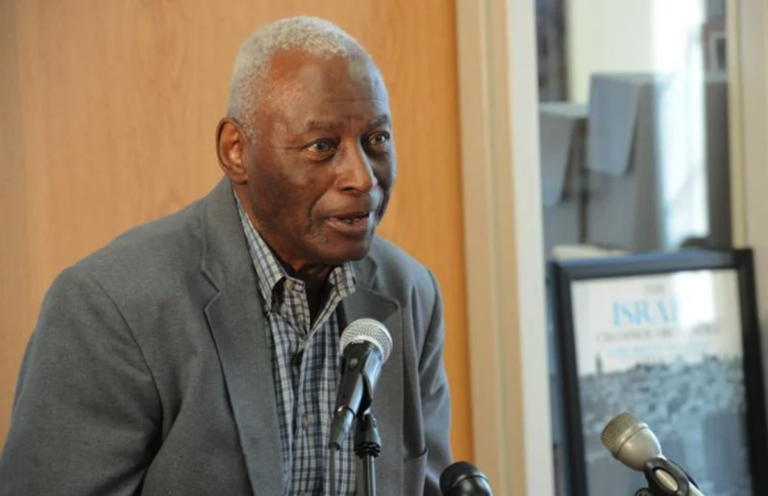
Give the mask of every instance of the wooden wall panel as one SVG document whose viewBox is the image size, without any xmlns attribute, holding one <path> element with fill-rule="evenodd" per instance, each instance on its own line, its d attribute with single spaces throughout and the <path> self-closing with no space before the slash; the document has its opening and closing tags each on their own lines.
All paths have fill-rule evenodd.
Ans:
<svg viewBox="0 0 768 496">
<path fill-rule="evenodd" d="M 20 102 L 21 92 L 17 41 L 15 0 L 0 0 L 0 87 L 0 220 L 0 295 L 0 441 L 4 438 L 23 350 L 34 319 L 34 305 L 29 292 L 31 280 L 29 276 L 29 248 L 26 209 L 26 179 L 24 153 L 22 138 L 23 117 Z"/>
<path fill-rule="evenodd" d="M 92 0 L 0 0 L 0 67 L 0 104 L 0 158 L 0 206 L 5 214 L 1 217 L 0 296 L 3 307 L 0 323 L 0 373 L 0 441 L 5 438 L 18 365 L 44 292 L 60 270 L 96 249 L 128 227 L 173 212 L 208 192 L 221 176 L 214 153 L 214 128 L 225 109 L 231 63 L 242 39 L 256 26 L 280 17 L 299 14 L 320 15 L 333 20 L 360 40 L 379 63 L 390 90 L 399 163 L 399 176 L 391 208 L 380 231 L 433 269 L 443 286 L 447 327 L 446 361 L 452 390 L 454 419 L 452 441 L 457 458 L 472 459 L 467 353 L 466 314 L 454 6 L 443 0 L 364 2 L 349 0 L 254 2 L 245 0 L 100 2 Z"/>
</svg>

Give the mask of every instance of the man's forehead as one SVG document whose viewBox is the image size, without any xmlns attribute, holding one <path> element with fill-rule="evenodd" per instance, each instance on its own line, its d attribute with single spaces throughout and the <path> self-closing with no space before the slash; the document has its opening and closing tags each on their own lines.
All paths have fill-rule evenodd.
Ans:
<svg viewBox="0 0 768 496">
<path fill-rule="evenodd" d="M 285 131 L 301 133 L 317 131 L 340 132 L 347 131 L 356 128 L 367 130 L 383 127 L 387 127 L 391 125 L 391 118 L 389 113 L 381 113 L 371 117 L 366 115 L 354 114 L 303 116 L 299 118 L 283 113 L 279 113 L 274 116 L 273 125 Z"/>
</svg>

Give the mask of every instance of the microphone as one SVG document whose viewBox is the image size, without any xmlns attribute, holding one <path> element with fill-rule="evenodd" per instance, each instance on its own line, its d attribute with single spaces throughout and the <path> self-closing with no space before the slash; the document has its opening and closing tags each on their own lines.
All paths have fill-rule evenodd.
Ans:
<svg viewBox="0 0 768 496">
<path fill-rule="evenodd" d="M 345 439 L 357 414 L 367 411 L 373 399 L 374 389 L 383 363 L 389 358 L 393 345 L 392 338 L 384 325 L 374 319 L 360 319 L 349 324 L 342 334 L 340 340 L 340 349 L 342 357 L 342 375 L 337 394 L 337 398 L 329 438 L 329 448 L 340 450 Z"/>
<path fill-rule="evenodd" d="M 632 469 L 644 473 L 649 484 L 651 493 L 658 495 L 691 496 L 704 496 L 686 472 L 675 463 L 665 457 L 662 453 L 659 441 L 647 424 L 636 419 L 631 413 L 623 412 L 612 419 L 604 428 L 601 434 L 601 440 L 603 444 L 619 462 Z"/>
<path fill-rule="evenodd" d="M 492 492 L 487 477 L 472 464 L 464 461 L 460 461 L 454 463 L 446 468 L 441 475 L 440 480 L 440 488 L 443 496 L 492 496 Z"/>
</svg>

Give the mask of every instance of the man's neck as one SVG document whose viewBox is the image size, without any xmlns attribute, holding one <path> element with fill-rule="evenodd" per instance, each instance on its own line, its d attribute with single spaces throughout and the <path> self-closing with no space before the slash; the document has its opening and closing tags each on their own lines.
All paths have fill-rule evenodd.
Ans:
<svg viewBox="0 0 768 496">
<path fill-rule="evenodd" d="M 286 271 L 289 276 L 304 282 L 307 300 L 310 312 L 312 324 L 321 311 L 328 292 L 328 288 L 327 284 L 329 275 L 333 267 L 325 264 L 309 264 L 297 270 L 281 260 L 273 250 L 273 254 Z"/>
<path fill-rule="evenodd" d="M 291 261 L 284 259 L 279 253 L 278 247 L 271 243 L 269 233 L 264 230 L 258 221 L 248 208 L 247 195 L 235 188 L 234 193 L 238 206 L 238 210 L 246 231 L 252 229 L 256 235 L 257 251 L 268 250 L 273 260 L 281 266 L 283 270 L 289 277 L 300 280 L 304 283 L 306 297 L 310 313 L 311 322 L 314 323 L 322 309 L 330 292 L 328 284 L 328 279 L 335 266 L 326 264 Z"/>
</svg>

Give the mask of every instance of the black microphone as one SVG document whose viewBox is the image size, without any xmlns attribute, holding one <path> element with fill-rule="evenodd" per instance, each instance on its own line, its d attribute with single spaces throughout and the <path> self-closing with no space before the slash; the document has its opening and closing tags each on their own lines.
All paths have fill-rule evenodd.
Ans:
<svg viewBox="0 0 768 496">
<path fill-rule="evenodd" d="M 640 421 L 628 412 L 623 412 L 612 419 L 603 429 L 600 440 L 616 459 L 629 468 L 644 473 L 652 494 L 676 496 L 703 496 L 695 483 L 685 471 L 675 463 L 665 457 L 662 453 L 659 441 L 646 423 Z"/>
<path fill-rule="evenodd" d="M 391 337 L 384 325 L 374 319 L 360 319 L 351 323 L 343 332 L 340 339 L 340 347 L 342 358 L 342 375 L 337 394 L 337 399 L 329 439 L 329 448 L 340 450 L 341 446 L 348 435 L 352 423 L 357 415 L 368 410 L 373 399 L 374 389 L 382 366 L 389 356 L 393 345 Z"/>
<path fill-rule="evenodd" d="M 440 488 L 443 496 L 492 496 L 492 492 L 487 477 L 472 464 L 464 461 L 460 461 L 454 463 L 446 468 L 441 475 L 440 480 Z"/>
</svg>

